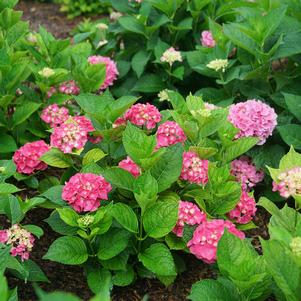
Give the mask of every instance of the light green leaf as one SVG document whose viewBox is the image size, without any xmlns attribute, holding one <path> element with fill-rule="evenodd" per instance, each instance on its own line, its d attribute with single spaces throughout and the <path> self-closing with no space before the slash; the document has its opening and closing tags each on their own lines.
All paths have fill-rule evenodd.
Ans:
<svg viewBox="0 0 301 301">
<path fill-rule="evenodd" d="M 65 154 L 58 149 L 54 148 L 52 148 L 47 152 L 43 154 L 40 158 L 40 160 L 44 162 L 50 166 L 61 168 L 65 168 L 69 167 L 73 165 L 73 161 L 71 157 L 69 155 Z"/>
<path fill-rule="evenodd" d="M 83 165 L 86 165 L 93 162 L 95 163 L 99 161 L 107 155 L 101 149 L 97 148 L 98 149 L 93 149 L 87 152 L 84 156 L 83 161 L 82 160 Z"/>
<path fill-rule="evenodd" d="M 289 124 L 285 125 L 279 126 L 277 128 L 279 132 L 281 137 L 286 144 L 290 146 L 292 145 L 297 149 L 301 149 L 301 126 L 297 124 Z"/>
</svg>

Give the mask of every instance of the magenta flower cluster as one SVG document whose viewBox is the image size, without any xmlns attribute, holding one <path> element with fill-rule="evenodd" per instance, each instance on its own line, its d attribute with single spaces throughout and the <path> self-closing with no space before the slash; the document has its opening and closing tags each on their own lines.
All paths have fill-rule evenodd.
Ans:
<svg viewBox="0 0 301 301">
<path fill-rule="evenodd" d="M 216 43 L 213 37 L 211 32 L 207 30 L 206 30 L 202 32 L 201 37 L 201 42 L 203 47 L 211 48 L 215 47 Z"/>
<path fill-rule="evenodd" d="M 15 152 L 13 156 L 13 160 L 16 165 L 18 174 L 19 173 L 26 174 L 31 174 L 37 171 L 41 171 L 46 169 L 47 168 L 47 164 L 42 161 L 40 161 L 40 157 L 50 149 L 50 148 L 43 140 L 39 140 L 34 142 L 28 143 L 21 147 Z"/>
<path fill-rule="evenodd" d="M 70 117 L 68 109 L 64 107 L 60 107 L 56 104 L 51 104 L 53 105 L 50 105 L 43 110 L 41 114 L 41 118 L 45 123 L 49 124 L 51 128 L 58 126 L 63 123 Z"/>
<path fill-rule="evenodd" d="M 100 200 L 108 200 L 108 194 L 112 189 L 111 185 L 101 176 L 90 173 L 77 173 L 69 179 L 69 181 L 65 183 L 63 190 L 62 195 L 63 200 L 67 201 L 74 210 L 78 212 L 88 212 L 97 210 L 100 205 Z"/>
<path fill-rule="evenodd" d="M 292 196 L 300 195 L 301 193 L 301 167 L 295 167 L 287 171 L 281 173 L 273 183 L 273 191 L 278 191 L 281 196 L 285 198 Z"/>
<path fill-rule="evenodd" d="M 49 98 L 58 93 L 59 92 L 63 94 L 70 95 L 77 95 L 80 93 L 80 89 L 79 87 L 74 80 L 68 80 L 70 81 L 66 81 L 60 84 L 58 88 L 54 86 L 49 89 L 47 93 L 47 97 Z"/>
<path fill-rule="evenodd" d="M 239 129 L 239 133 L 234 138 L 247 137 L 255 137 L 259 138 L 258 146 L 264 144 L 267 138 L 272 135 L 272 133 L 277 124 L 277 116 L 273 108 L 262 102 L 258 100 L 253 99 L 248 101 L 235 104 L 230 107 L 228 119 L 235 127 Z"/>
<path fill-rule="evenodd" d="M 127 157 L 127 158 L 119 162 L 118 166 L 123 169 L 131 173 L 134 177 L 138 177 L 141 173 L 141 170 L 139 166 L 128 156 Z"/>
<path fill-rule="evenodd" d="M 216 259 L 216 255 L 218 243 L 223 234 L 225 229 L 229 230 L 228 231 L 243 240 L 245 237 L 244 233 L 238 230 L 232 222 L 219 219 L 214 219 L 216 220 L 206 221 L 200 224 L 194 231 L 192 239 L 188 242 L 187 246 L 189 247 L 190 252 L 200 259 L 209 264 L 214 263 Z"/>
<path fill-rule="evenodd" d="M 252 161 L 250 157 L 246 156 L 241 156 L 240 158 L 235 160 L 231 162 L 231 173 L 236 179 L 236 180 L 242 184 L 242 189 L 246 191 L 248 191 L 253 188 L 260 182 L 264 179 L 264 172 L 261 170 L 257 170 L 255 165 Z"/>
<path fill-rule="evenodd" d="M 93 65 L 98 64 L 105 64 L 106 71 L 106 75 L 104 83 L 103 83 L 99 89 L 101 90 L 105 90 L 108 87 L 112 85 L 113 85 L 113 83 L 117 78 L 119 74 L 116 64 L 111 58 L 102 56 L 91 56 L 88 58 L 88 62 Z"/>
<path fill-rule="evenodd" d="M 173 145 L 180 142 L 184 143 L 187 139 L 185 134 L 181 127 L 175 122 L 173 121 L 166 121 L 165 123 L 161 124 L 158 128 L 156 135 L 157 141 L 157 148 L 165 147 Z"/>
<path fill-rule="evenodd" d="M 183 155 L 183 164 L 181 173 L 180 178 L 189 182 L 192 183 L 200 184 L 205 185 L 208 181 L 208 175 L 209 161 L 200 159 L 198 155 L 195 153 L 190 151 L 188 152 L 184 152 Z"/>
<path fill-rule="evenodd" d="M 183 235 L 184 228 L 185 224 L 193 226 L 193 225 L 197 225 L 205 221 L 206 221 L 206 214 L 199 209 L 198 206 L 191 202 L 184 201 L 180 201 L 179 205 L 178 214 L 178 220 L 176 225 L 173 230 L 173 231 L 178 237 L 182 237 Z"/>
<path fill-rule="evenodd" d="M 11 246 L 11 250 L 10 251 L 11 255 L 15 257 L 18 256 L 20 257 L 22 261 L 27 260 L 28 260 L 33 247 L 35 239 L 31 233 L 24 229 L 19 226 L 20 225 L 15 224 L 10 228 L 6 230 L 0 230 L 0 243 L 2 243 Z"/>
<path fill-rule="evenodd" d="M 228 215 L 230 219 L 231 219 L 240 224 L 246 224 L 250 222 L 253 218 L 255 215 L 257 210 L 256 205 L 255 199 L 252 197 L 250 197 L 246 191 L 243 191 L 239 202 L 234 209 L 230 211 Z"/>
</svg>

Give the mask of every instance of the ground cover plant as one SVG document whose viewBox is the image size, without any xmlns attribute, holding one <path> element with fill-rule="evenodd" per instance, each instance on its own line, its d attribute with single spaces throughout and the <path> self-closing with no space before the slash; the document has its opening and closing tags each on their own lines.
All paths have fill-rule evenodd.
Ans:
<svg viewBox="0 0 301 301">
<path fill-rule="evenodd" d="M 49 281 L 42 268 L 30 258 L 37 242 L 44 234 L 43 228 L 28 222 L 28 215 L 43 207 L 50 214 L 45 221 L 57 236 L 42 258 L 64 265 L 80 266 L 95 300 L 110 300 L 113 286 L 125 287 L 142 278 L 151 279 L 156 278 L 165 286 L 171 285 L 179 275 L 185 271 L 187 254 L 191 254 L 214 270 L 217 279 L 206 279 L 194 284 L 188 297 L 192 300 L 266 300 L 271 297 L 280 300 L 298 300 L 300 296 L 300 168 L 299 110 L 300 92 L 296 83 L 299 77 L 300 35 L 300 16 L 296 13 L 299 3 L 291 2 L 171 1 L 152 0 L 136 1 L 110 1 L 114 10 L 109 18 L 94 22 L 85 21 L 75 29 L 73 39 L 57 39 L 42 27 L 36 32 L 31 32 L 28 25 L 14 8 L 17 1 L 8 0 L 0 4 L 0 133 L 0 214 L 6 216 L 0 231 L 0 260 L 1 290 L 7 300 L 17 300 L 17 288 L 7 286 L 5 277 L 32 282 L 39 300 L 64 298 L 61 292 L 45 293 L 36 284 Z M 269 234 L 259 240 L 250 234 L 257 228 L 255 218 L 260 206 L 272 215 L 268 228 Z M 66 299 L 77 300 L 75 296 L 66 294 Z"/>
</svg>

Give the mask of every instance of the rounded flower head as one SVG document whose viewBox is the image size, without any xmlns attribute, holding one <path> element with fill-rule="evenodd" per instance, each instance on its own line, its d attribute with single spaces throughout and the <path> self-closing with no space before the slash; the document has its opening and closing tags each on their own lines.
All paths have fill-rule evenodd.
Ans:
<svg viewBox="0 0 301 301">
<path fill-rule="evenodd" d="M 169 64 L 171 66 L 176 62 L 182 62 L 182 59 L 181 52 L 176 50 L 172 47 L 168 49 L 162 54 L 161 61 L 161 62 L 165 62 Z"/>
<path fill-rule="evenodd" d="M 11 249 L 10 254 L 15 257 L 19 255 L 22 261 L 30 259 L 29 258 L 29 256 L 34 244 L 35 239 L 34 238 L 32 234 L 26 230 L 20 227 L 19 225 L 15 224 L 10 229 L 2 231 L 6 235 L 5 240 L 1 241 L 0 242 L 4 243 L 11 246 Z"/>
<path fill-rule="evenodd" d="M 58 127 L 54 128 L 54 130 L 50 137 L 50 140 L 51 146 L 59 148 L 59 149 L 65 153 L 71 153 L 74 149 L 78 150 L 83 148 L 87 142 L 88 138 L 88 134 L 86 130 L 85 130 L 79 125 L 75 122 L 65 122 Z"/>
<path fill-rule="evenodd" d="M 65 183 L 63 190 L 62 195 L 63 200 L 67 201 L 74 210 L 78 212 L 89 212 L 97 210 L 100 205 L 100 200 L 108 200 L 108 194 L 112 189 L 111 185 L 101 176 L 96 175 L 91 173 L 78 173 L 71 177 L 69 181 Z"/>
<path fill-rule="evenodd" d="M 201 35 L 201 42 L 203 47 L 206 47 L 211 48 L 215 47 L 216 43 L 213 37 L 211 32 L 206 30 L 207 31 L 203 31 Z"/>
<path fill-rule="evenodd" d="M 126 170 L 131 173 L 134 177 L 138 177 L 141 173 L 141 171 L 138 165 L 128 156 L 127 157 L 127 158 L 119 162 L 118 166 L 123 169 Z"/>
<path fill-rule="evenodd" d="M 106 70 L 106 77 L 104 82 L 100 88 L 100 90 L 103 90 L 112 85 L 114 84 L 112 83 L 116 80 L 119 73 L 115 62 L 111 59 L 109 57 L 97 56 L 91 56 L 88 58 L 88 62 L 91 64 L 105 64 Z"/>
<path fill-rule="evenodd" d="M 216 59 L 211 61 L 205 66 L 216 71 L 217 72 L 221 71 L 224 72 L 225 72 L 226 69 L 228 65 L 228 60 L 226 59 Z"/>
<path fill-rule="evenodd" d="M 148 103 L 144 104 L 139 103 L 134 105 L 131 108 L 126 111 L 125 116 L 124 116 L 126 120 L 131 122 L 133 124 L 139 126 L 146 126 L 147 129 L 151 129 L 155 128 L 157 123 L 161 121 L 161 115 L 157 108 L 154 106 Z"/>
<path fill-rule="evenodd" d="M 6 243 L 9 237 L 8 235 L 8 231 L 6 230 L 0 230 L 0 243 L 4 243 L 2 244 Z"/>
<path fill-rule="evenodd" d="M 78 95 L 80 92 L 80 88 L 77 86 L 75 81 L 74 80 L 70 80 L 70 81 L 63 82 L 59 87 L 59 91 L 64 94 L 71 95 Z"/>
<path fill-rule="evenodd" d="M 301 167 L 294 167 L 294 168 L 280 174 L 277 178 L 276 183 L 274 180 L 273 185 L 273 191 L 279 191 L 279 193 L 282 197 L 287 198 L 291 196 L 300 195 L 301 193 Z"/>
<path fill-rule="evenodd" d="M 190 151 L 188 152 L 184 152 L 183 155 L 183 162 L 182 169 L 180 177 L 181 179 L 186 180 L 191 183 L 193 183 L 205 185 L 208 181 L 208 173 L 209 161 L 200 159 L 196 153 Z"/>
<path fill-rule="evenodd" d="M 51 86 L 47 93 L 47 98 L 51 98 L 53 95 L 57 93 L 57 91 L 56 87 L 53 86 L 52 88 Z"/>
<path fill-rule="evenodd" d="M 182 129 L 176 122 L 172 121 L 167 121 L 159 126 L 156 134 L 157 142 L 157 148 L 166 147 L 181 142 L 185 142 L 187 138 L 183 130 Z"/>
<path fill-rule="evenodd" d="M 118 117 L 112 125 L 113 128 L 116 128 L 120 126 L 126 125 L 126 121 L 127 122 L 125 118 L 123 117 Z"/>
<path fill-rule="evenodd" d="M 55 71 L 53 69 L 46 67 L 44 68 L 40 71 L 37 73 L 41 76 L 45 78 L 48 78 L 54 75 L 55 73 Z"/>
<path fill-rule="evenodd" d="M 264 144 L 267 138 L 272 135 L 272 133 L 277 124 L 277 116 L 273 108 L 262 102 L 254 99 L 255 100 L 250 100 L 233 105 L 230 107 L 228 119 L 234 126 L 240 130 L 238 134 L 234 138 L 247 137 L 255 137 L 259 138 L 258 146 Z"/>
<path fill-rule="evenodd" d="M 248 191 L 252 188 L 256 186 L 257 183 L 261 182 L 264 178 L 264 172 L 261 170 L 257 170 L 255 165 L 252 162 L 251 158 L 250 158 L 246 156 L 243 156 L 231 162 L 231 173 L 236 179 L 236 180 L 242 184 L 242 189 L 246 191 Z"/>
<path fill-rule="evenodd" d="M 254 198 L 249 196 L 247 192 L 243 191 L 239 202 L 234 209 L 230 211 L 228 215 L 230 219 L 231 219 L 240 224 L 246 224 L 250 222 L 253 218 L 254 217 L 257 210 L 256 205 Z"/>
<path fill-rule="evenodd" d="M 214 263 L 216 259 L 217 246 L 219 241 L 223 234 L 225 228 L 231 233 L 240 238 L 240 239 L 244 239 L 245 237 L 244 233 L 236 229 L 235 225 L 229 221 L 218 219 L 210 221 L 206 221 L 199 225 L 195 230 L 192 239 L 188 242 L 187 246 L 190 250 L 190 252 L 200 259 L 209 264 Z"/>
<path fill-rule="evenodd" d="M 185 224 L 190 225 L 196 225 L 206 221 L 206 214 L 199 209 L 197 205 L 193 204 L 192 202 L 180 201 L 179 205 L 178 214 L 178 220 L 176 225 L 173 231 L 178 237 L 182 237 Z"/>
<path fill-rule="evenodd" d="M 74 116 L 76 117 L 72 117 L 72 120 L 76 122 L 82 129 L 83 130 L 87 132 L 91 132 L 95 131 L 95 129 L 91 121 L 84 116 Z"/>
<path fill-rule="evenodd" d="M 13 156 L 13 160 L 16 165 L 18 174 L 19 173 L 26 174 L 31 174 L 37 171 L 45 170 L 46 169 L 48 165 L 42 161 L 39 160 L 40 157 L 50 149 L 50 147 L 42 140 L 38 140 L 40 141 L 30 142 L 32 143 L 27 143 L 16 151 Z"/>
<path fill-rule="evenodd" d="M 290 245 L 290 247 L 295 256 L 301 256 L 301 237 L 294 237 L 291 242 Z"/>
<path fill-rule="evenodd" d="M 65 122 L 69 117 L 69 112 L 67 108 L 63 107 L 60 108 L 57 104 L 52 104 L 47 107 L 42 111 L 41 118 L 44 122 L 49 124 L 52 128 L 57 126 Z"/>
</svg>

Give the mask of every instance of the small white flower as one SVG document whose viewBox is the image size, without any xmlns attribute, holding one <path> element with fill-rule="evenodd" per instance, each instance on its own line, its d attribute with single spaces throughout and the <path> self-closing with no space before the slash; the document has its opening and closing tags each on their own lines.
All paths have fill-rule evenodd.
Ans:
<svg viewBox="0 0 301 301">
<path fill-rule="evenodd" d="M 95 26 L 100 30 L 107 30 L 108 29 L 108 25 L 104 23 L 99 23 Z"/>
<path fill-rule="evenodd" d="M 53 69 L 46 67 L 44 68 L 40 71 L 37 73 L 43 77 L 47 78 L 52 76 L 56 73 L 55 72 Z"/>
<path fill-rule="evenodd" d="M 158 93 L 158 95 L 159 101 L 162 102 L 166 100 L 169 100 L 168 91 L 169 90 L 165 89 L 161 91 Z"/>
<path fill-rule="evenodd" d="M 161 62 L 168 62 L 171 67 L 173 63 L 177 61 L 182 62 L 182 59 L 181 52 L 176 50 L 172 47 L 168 49 L 163 53 L 163 54 L 161 58 Z"/>
<path fill-rule="evenodd" d="M 225 72 L 226 68 L 228 65 L 228 60 L 226 59 L 215 59 L 217 60 L 210 61 L 206 66 L 209 68 L 214 70 L 218 72 L 219 71 Z"/>
<path fill-rule="evenodd" d="M 110 20 L 115 21 L 119 19 L 122 15 L 120 12 L 116 12 L 114 11 L 110 13 Z"/>
<path fill-rule="evenodd" d="M 97 48 L 100 48 L 108 43 L 108 41 L 106 40 L 102 40 L 98 43 Z"/>
</svg>

